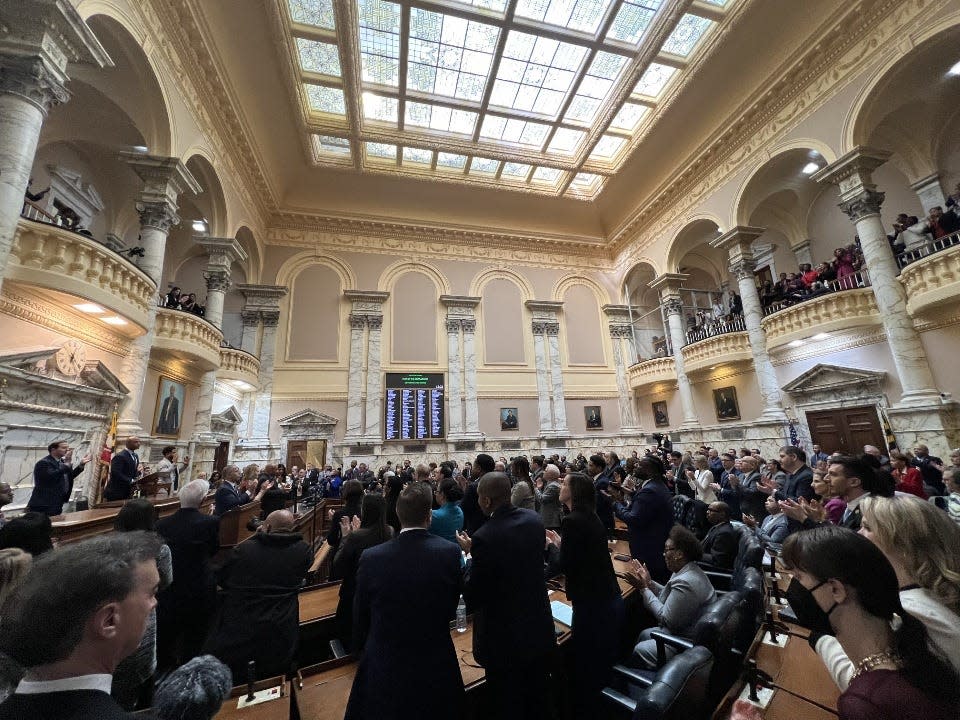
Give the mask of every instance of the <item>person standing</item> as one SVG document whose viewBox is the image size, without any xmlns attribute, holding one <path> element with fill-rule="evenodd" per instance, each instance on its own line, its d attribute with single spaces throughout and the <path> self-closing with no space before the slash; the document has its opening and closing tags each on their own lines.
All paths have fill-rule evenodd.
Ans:
<svg viewBox="0 0 960 720">
<path fill-rule="evenodd" d="M 601 691 L 608 682 L 611 668 L 616 660 L 619 648 L 619 633 L 624 619 L 624 606 L 620 590 L 607 549 L 606 530 L 596 513 L 596 491 L 590 478 L 583 473 L 571 473 L 564 478 L 559 500 L 570 510 L 563 522 L 560 534 L 548 529 L 546 533 L 549 561 L 548 576 L 563 574 L 565 578 L 565 591 L 573 607 L 573 617 L 569 677 L 573 690 L 573 718 L 595 717 L 601 714 Z"/>
<path fill-rule="evenodd" d="M 432 493 L 429 485 L 415 481 L 403 489 L 397 502 L 397 513 L 403 529 L 396 540 L 365 549 L 360 557 L 354 605 L 354 641 L 360 660 L 347 705 L 345 720 L 378 720 L 382 718 L 416 718 L 420 720 L 455 720 L 459 718 L 463 702 L 464 687 L 457 656 L 451 637 L 449 623 L 454 618 L 461 589 L 460 552 L 454 544 L 429 534 L 427 529 L 431 521 Z"/>
<path fill-rule="evenodd" d="M 547 666 L 555 645 L 554 627 L 543 570 L 545 530 L 536 511 L 513 507 L 510 503 L 510 481 L 504 473 L 494 472 L 483 476 L 477 487 L 479 506 L 489 520 L 471 537 L 464 532 L 457 535 L 462 549 L 473 556 L 466 567 L 464 594 L 468 610 L 474 614 L 473 653 L 477 662 L 485 668 L 489 707 L 485 716 L 505 720 L 523 719 L 530 720 L 545 717 L 547 698 Z"/>
<path fill-rule="evenodd" d="M 551 530 L 557 530 L 561 527 L 562 511 L 560 497 L 561 488 L 560 481 L 560 472 L 556 465 L 548 464 L 542 472 L 543 486 L 541 500 L 540 515 L 546 529 Z"/>
<path fill-rule="evenodd" d="M 71 467 L 72 450 L 66 441 L 56 441 L 48 444 L 48 454 L 34 465 L 34 487 L 28 503 L 28 510 L 54 516 L 62 514 L 62 505 L 70 498 L 75 478 L 79 475 L 90 460 L 90 454 L 85 455 L 76 467 Z"/>
<path fill-rule="evenodd" d="M 646 565 L 652 577 L 658 582 L 667 582 L 669 572 L 663 556 L 664 544 L 674 523 L 672 497 L 663 480 L 664 470 L 661 461 L 653 455 L 640 460 L 635 470 L 636 478 L 642 485 L 632 494 L 625 493 L 626 502 L 619 502 L 614 505 L 615 515 L 626 524 L 631 555 Z"/>
<path fill-rule="evenodd" d="M 103 491 L 103 498 L 107 501 L 128 500 L 132 495 L 133 486 L 142 471 L 142 467 L 137 451 L 142 443 L 136 435 L 127 438 L 124 450 L 115 454 L 111 462 L 109 480 Z"/>
<path fill-rule="evenodd" d="M 189 463 L 189 457 L 185 456 L 181 462 L 178 457 L 178 449 L 174 446 L 167 446 L 162 449 L 163 458 L 157 465 L 156 469 L 162 481 L 170 482 L 172 492 L 176 492 L 179 488 L 179 483 L 180 473 L 184 471 Z"/>
</svg>

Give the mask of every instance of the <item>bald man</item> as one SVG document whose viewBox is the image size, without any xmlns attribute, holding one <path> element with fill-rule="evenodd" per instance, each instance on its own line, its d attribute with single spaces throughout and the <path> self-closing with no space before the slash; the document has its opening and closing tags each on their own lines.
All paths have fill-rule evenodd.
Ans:
<svg viewBox="0 0 960 720">
<path fill-rule="evenodd" d="M 228 665 L 238 683 L 247 677 L 247 662 L 255 659 L 257 678 L 264 678 L 289 672 L 297 648 L 299 619 L 297 593 L 303 582 L 312 560 L 310 549 L 296 530 L 295 516 L 289 510 L 275 510 L 268 515 L 256 534 L 236 547 L 217 577 L 220 585 L 225 591 L 225 598 L 204 649 Z"/>
<path fill-rule="evenodd" d="M 125 500 L 131 498 L 133 486 L 142 472 L 142 466 L 138 453 L 142 441 L 137 436 L 129 436 L 126 441 L 124 450 L 115 454 L 111 461 L 109 480 L 103 491 L 103 499 L 107 501 Z"/>
<path fill-rule="evenodd" d="M 536 511 L 516 507 L 510 504 L 511 485 L 507 476 L 500 472 L 489 472 L 480 479 L 477 488 L 479 506 L 489 520 L 470 537 L 465 533 L 457 534 L 461 547 L 472 556 L 466 570 L 464 594 L 469 611 L 474 615 L 473 644 L 474 657 L 486 670 L 487 698 L 490 704 L 483 716 L 503 720 L 544 718 L 547 705 L 547 675 L 548 659 L 555 646 L 554 626 L 544 579 L 544 525 Z"/>
<path fill-rule="evenodd" d="M 541 519 L 546 529 L 551 530 L 559 530 L 562 516 L 562 510 L 559 498 L 560 490 L 560 471 L 556 465 L 548 464 L 544 469 L 542 475 L 543 486 L 540 511 Z"/>
</svg>

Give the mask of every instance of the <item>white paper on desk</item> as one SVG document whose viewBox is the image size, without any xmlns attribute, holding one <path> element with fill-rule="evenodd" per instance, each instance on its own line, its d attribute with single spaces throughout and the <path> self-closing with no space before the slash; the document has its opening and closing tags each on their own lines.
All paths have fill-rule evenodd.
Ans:
<svg viewBox="0 0 960 720">
<path fill-rule="evenodd" d="M 753 701 L 749 699 L 749 686 L 745 686 L 740 694 L 739 699 L 761 708 L 764 709 L 769 705 L 773 697 L 774 691 L 772 688 L 760 687 L 757 690 L 758 701 Z"/>
<path fill-rule="evenodd" d="M 775 642 L 771 639 L 769 630 L 765 630 L 762 640 L 762 644 L 781 648 L 785 647 L 790 637 L 786 632 L 780 631 L 777 634 L 777 641 Z"/>
<path fill-rule="evenodd" d="M 237 707 L 240 709 L 265 702 L 271 701 L 281 697 L 279 685 L 274 687 L 259 691 L 254 693 L 254 699 L 248 701 L 246 695 L 243 695 L 239 698 Z"/>
<path fill-rule="evenodd" d="M 572 607 L 560 601 L 551 601 L 551 609 L 554 620 L 563 624 L 569 627 L 572 627 L 572 616 L 573 612 Z"/>
</svg>

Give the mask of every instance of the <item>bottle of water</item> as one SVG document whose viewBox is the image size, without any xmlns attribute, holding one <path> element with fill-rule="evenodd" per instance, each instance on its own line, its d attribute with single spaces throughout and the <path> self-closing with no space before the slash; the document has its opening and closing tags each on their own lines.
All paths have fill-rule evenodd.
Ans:
<svg viewBox="0 0 960 720">
<path fill-rule="evenodd" d="M 462 633 L 467 630 L 466 607 L 463 595 L 461 593 L 456 612 L 456 628 L 458 632 Z"/>
</svg>

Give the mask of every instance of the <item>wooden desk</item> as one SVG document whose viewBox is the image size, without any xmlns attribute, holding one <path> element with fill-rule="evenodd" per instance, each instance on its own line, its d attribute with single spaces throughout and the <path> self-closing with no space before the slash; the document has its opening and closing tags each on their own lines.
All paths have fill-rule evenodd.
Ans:
<svg viewBox="0 0 960 720">
<path fill-rule="evenodd" d="M 814 702 L 835 710 L 840 691 L 821 659 L 804 638 L 791 635 L 784 648 L 779 648 L 757 641 L 750 655 L 757 660 L 758 667 L 772 677 L 775 684 Z"/>
<path fill-rule="evenodd" d="M 58 545 L 67 544 L 98 535 L 112 532 L 117 514 L 126 501 L 115 501 L 101 504 L 89 510 L 62 514 L 51 518 L 53 542 Z M 161 519 L 176 512 L 180 507 L 178 497 L 171 498 L 148 498 L 155 506 Z M 210 492 L 201 504 L 201 511 L 207 513 L 212 506 L 214 494 Z"/>
<path fill-rule="evenodd" d="M 260 515 L 261 505 L 259 501 L 255 501 L 234 508 L 223 514 L 220 518 L 220 524 L 219 535 L 221 550 L 228 549 L 234 547 L 254 534 L 255 530 L 248 529 L 248 524 L 251 519 Z"/>
<path fill-rule="evenodd" d="M 254 686 L 256 691 L 281 685 L 283 694 L 280 698 L 241 709 L 237 707 L 238 699 L 247 694 L 246 686 L 239 686 L 234 688 L 230 696 L 223 704 L 219 712 L 214 716 L 214 720 L 290 720 L 291 714 L 291 689 L 290 684 L 279 677 L 258 681 Z M 343 720 L 341 715 L 338 720 Z"/>
<path fill-rule="evenodd" d="M 339 592 L 341 583 L 338 581 L 311 589 L 307 589 L 299 593 L 299 624 L 304 624 L 334 617 L 339 600 Z"/>
</svg>

